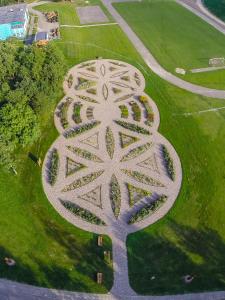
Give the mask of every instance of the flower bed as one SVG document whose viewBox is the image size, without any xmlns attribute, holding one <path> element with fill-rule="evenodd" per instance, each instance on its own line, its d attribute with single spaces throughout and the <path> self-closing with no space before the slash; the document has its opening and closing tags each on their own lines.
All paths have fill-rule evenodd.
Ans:
<svg viewBox="0 0 225 300">
<path fill-rule="evenodd" d="M 114 122 L 123 127 L 126 129 L 128 129 L 132 131 L 146 135 L 150 135 L 150 132 L 146 129 L 135 124 L 130 123 L 118 120 L 114 120 Z"/>
<path fill-rule="evenodd" d="M 98 103 L 96 100 L 90 97 L 81 95 L 77 95 L 75 96 L 85 101 L 93 103 Z"/>
<path fill-rule="evenodd" d="M 71 146 L 67 146 L 68 149 L 75 154 L 79 156 L 88 160 L 94 161 L 95 162 L 99 162 L 99 163 L 103 162 L 99 157 L 86 150 L 76 147 Z"/>
<path fill-rule="evenodd" d="M 64 136 L 67 138 L 71 138 L 83 133 L 84 132 L 89 130 L 97 126 L 102 122 L 99 121 L 94 121 L 90 123 L 87 123 L 83 125 L 76 127 L 75 127 L 71 129 L 66 132 L 65 132 Z"/>
<path fill-rule="evenodd" d="M 122 157 L 121 162 L 127 161 L 131 159 L 133 159 L 138 156 L 142 154 L 149 149 L 152 145 L 152 143 L 147 143 L 145 144 L 144 144 L 135 148 L 130 150 L 127 154 Z"/>
<path fill-rule="evenodd" d="M 126 105 L 121 105 L 119 106 L 121 113 L 121 118 L 128 118 L 129 114 L 129 113 L 128 109 Z"/>
<path fill-rule="evenodd" d="M 60 200 L 61 204 L 68 210 L 74 214 L 76 216 L 90 223 L 98 225 L 106 225 L 104 221 L 103 221 L 91 212 L 90 211 L 83 208 L 69 201 Z"/>
<path fill-rule="evenodd" d="M 112 130 L 111 131 L 110 127 L 107 127 L 106 132 L 105 138 L 106 142 L 106 148 L 109 155 L 112 160 L 114 154 L 115 142 Z"/>
<path fill-rule="evenodd" d="M 54 148 L 51 152 L 49 160 L 48 175 L 48 182 L 53 186 L 55 183 L 57 178 L 59 167 L 59 158 L 58 151 L 55 149 Z"/>
<path fill-rule="evenodd" d="M 128 183 L 126 183 L 127 188 L 129 196 L 129 203 L 130 207 L 134 206 L 135 202 L 136 203 L 145 197 L 150 196 L 151 196 L 151 192 L 134 186 Z"/>
<path fill-rule="evenodd" d="M 91 80 L 86 79 L 81 77 L 78 77 L 78 83 L 75 87 L 75 90 L 80 90 L 87 89 L 91 88 L 91 87 L 96 85 L 96 82 Z"/>
<path fill-rule="evenodd" d="M 124 101 L 132 97 L 134 94 L 128 94 L 123 96 L 119 98 L 118 98 L 113 102 L 117 103 L 116 102 Z"/>
<path fill-rule="evenodd" d="M 132 136 L 119 132 L 120 140 L 121 147 L 123 148 L 127 147 L 133 143 L 139 140 L 139 138 Z"/>
<path fill-rule="evenodd" d="M 81 107 L 83 106 L 80 102 L 76 102 L 74 105 L 73 114 L 73 119 L 76 124 L 78 124 L 82 123 L 82 120 L 80 116 Z"/>
<path fill-rule="evenodd" d="M 123 172 L 130 177 L 131 177 L 137 181 L 145 184 L 153 186 L 163 187 L 165 186 L 158 181 L 148 176 L 137 171 L 130 170 L 124 169 L 122 169 Z"/>
<path fill-rule="evenodd" d="M 168 175 L 171 179 L 172 180 L 174 181 L 175 177 L 175 173 L 173 161 L 165 145 L 162 145 L 162 152 L 165 163 L 166 168 Z"/>
<path fill-rule="evenodd" d="M 117 179 L 115 175 L 113 174 L 111 179 L 110 186 L 110 196 L 112 209 L 116 218 L 118 218 L 120 212 L 121 200 L 121 196 L 120 187 Z"/>
<path fill-rule="evenodd" d="M 73 76 L 74 75 L 70 74 L 67 80 L 68 88 L 71 88 L 73 84 Z"/>
<path fill-rule="evenodd" d="M 134 122 L 135 121 L 140 122 L 141 120 L 141 110 L 137 103 L 134 101 L 130 101 L 129 103 L 132 109 L 133 115 Z"/>
<path fill-rule="evenodd" d="M 137 85 L 140 86 L 141 85 L 141 81 L 139 76 L 138 73 L 135 72 L 134 77 L 134 79 Z"/>
<path fill-rule="evenodd" d="M 154 121 L 154 114 L 150 105 L 149 106 L 148 98 L 145 96 L 139 96 L 138 99 L 143 106 L 144 106 L 145 110 L 145 117 L 146 119 L 145 124 L 149 126 L 152 126 L 152 124 Z"/>
<path fill-rule="evenodd" d="M 164 204 L 167 199 L 167 196 L 163 195 L 158 197 L 155 201 L 151 203 L 146 205 L 138 211 L 133 214 L 128 221 L 128 224 L 133 224 L 137 222 L 139 222 L 153 214 L 156 211 Z"/>
<path fill-rule="evenodd" d="M 69 124 L 67 119 L 67 115 L 69 106 L 72 102 L 72 98 L 68 98 L 70 97 L 66 98 L 66 101 L 62 103 L 58 106 L 58 110 L 57 115 L 59 117 L 60 121 L 61 124 L 64 129 L 68 128 Z"/>
<path fill-rule="evenodd" d="M 62 192 L 67 192 L 81 187 L 88 184 L 89 183 L 93 181 L 104 173 L 104 170 L 102 170 L 100 171 L 91 173 L 87 175 L 76 180 L 70 184 L 63 188 Z"/>
</svg>

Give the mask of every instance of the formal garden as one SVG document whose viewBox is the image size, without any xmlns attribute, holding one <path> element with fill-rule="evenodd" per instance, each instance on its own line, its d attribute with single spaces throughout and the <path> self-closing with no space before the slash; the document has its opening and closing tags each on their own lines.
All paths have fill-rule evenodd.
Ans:
<svg viewBox="0 0 225 300">
<path fill-rule="evenodd" d="M 139 70 L 124 62 L 106 59 L 99 59 L 79 64 L 70 70 L 64 83 L 65 96 L 58 105 L 54 115 L 55 125 L 60 134 L 49 150 L 43 163 L 42 176 L 44 190 L 50 202 L 61 216 L 77 227 L 99 234 L 108 234 L 112 239 L 113 243 L 118 243 L 117 239 L 125 241 L 128 234 L 139 230 L 163 217 L 173 205 L 181 186 L 182 174 L 180 161 L 172 145 L 162 136 L 157 131 L 159 124 L 159 115 L 156 105 L 143 90 L 145 86 L 145 79 Z M 124 284 L 120 287 L 129 295 L 128 275 L 116 261 L 123 259 L 127 263 L 126 253 L 113 244 L 113 254 L 114 279 L 113 292 L 122 293 L 116 284 L 120 281 Z M 124 122 L 120 107 L 121 102 L 128 112 Z M 93 121 L 88 118 L 91 103 Z M 90 98 L 90 88 L 95 91 Z M 149 114 L 151 114 L 151 122 L 149 122 Z M 76 115 L 74 119 L 74 106 Z M 124 276 L 125 280 L 120 279 Z"/>
<path fill-rule="evenodd" d="M 150 123 L 157 122 L 154 106 L 147 94 L 154 100 L 160 112 L 160 125 L 157 130 L 174 146 L 181 160 L 183 173 L 182 187 L 174 206 L 163 219 L 142 230 L 128 235 L 127 243 L 130 286 L 139 294 L 157 295 L 220 290 L 224 289 L 224 247 L 225 227 L 223 223 L 224 215 L 224 164 L 224 110 L 199 114 L 199 111 L 224 107 L 224 101 L 195 95 L 180 89 L 162 80 L 149 70 L 130 42 L 118 26 L 104 26 L 88 28 L 61 28 L 61 39 L 45 49 L 27 48 L 20 47 L 17 53 L 14 40 L 7 45 L 1 43 L 1 70 L 7 70 L 4 74 L 4 84 L 1 88 L 1 106 L 21 101 L 23 95 L 26 94 L 27 118 L 22 114 L 24 107 L 16 106 L 17 118 L 13 113 L 10 118 L 1 119 L 1 128 L 9 128 L 10 120 L 25 121 L 24 125 L 38 124 L 34 139 L 26 140 L 25 144 L 21 145 L 22 140 L 15 139 L 16 143 L 1 144 L 1 153 L 12 155 L 3 158 L 0 175 L 1 223 L 1 257 L 13 257 L 17 265 L 12 269 L 2 264 L 1 277 L 40 286 L 77 291 L 106 293 L 111 289 L 113 282 L 112 264 L 105 260 L 104 251 L 112 251 L 112 240 L 103 234 L 103 247 L 98 247 L 98 235 L 78 228 L 62 218 L 49 202 L 42 188 L 41 169 L 38 164 L 38 159 L 42 163 L 46 155 L 61 134 L 79 126 L 97 122 L 96 126 L 77 135 L 82 129 L 75 130 L 75 136 L 67 139 L 69 147 L 71 140 L 77 140 L 79 145 L 71 145 L 70 149 L 79 148 L 96 156 L 104 162 L 96 162 L 77 155 L 67 148 L 68 157 L 61 162 L 61 151 L 54 154 L 53 167 L 56 171 L 55 184 L 60 177 L 66 175 L 67 185 L 71 184 L 79 173 L 86 175 L 105 170 L 105 160 L 91 144 L 97 146 L 101 139 L 107 160 L 111 160 L 106 147 L 106 131 L 108 126 L 107 141 L 111 139 L 110 128 L 116 145 L 113 156 L 117 155 L 117 149 L 122 149 L 123 156 L 130 155 L 128 150 L 147 144 L 152 137 L 152 126 L 146 123 L 148 112 Z M 110 92 L 117 97 L 115 125 L 116 131 L 110 126 L 103 125 L 100 110 L 96 109 L 98 100 L 96 94 L 77 91 L 76 96 L 67 94 L 66 98 L 61 88 L 66 73 L 72 66 L 94 59 L 98 56 L 131 64 L 140 70 L 144 76 L 146 84 L 145 91 L 138 96 L 146 96 L 149 107 L 145 107 L 145 99 L 134 97 L 132 90 L 123 97 L 120 86 L 113 86 Z M 138 201 L 145 197 L 152 197 L 150 186 L 136 180 L 123 172 L 127 184 L 122 186 L 128 198 L 129 210 L 134 208 Z M 83 223 L 100 228 L 108 227 L 107 220 L 101 220 L 107 225 L 96 225 L 96 218 L 92 216 L 94 210 L 83 206 L 75 207 L 62 201 L 71 201 L 70 197 L 59 200 L 60 208 Z M 41 5 L 43 11 L 61 9 L 60 19 L 69 20 L 71 25 L 78 24 L 75 13 L 71 6 L 76 4 L 58 2 Z M 116 174 L 110 180 L 107 191 L 113 190 L 116 196 L 107 203 L 114 216 L 118 214 L 118 208 L 125 202 L 120 201 L 118 185 L 122 183 Z M 146 213 L 150 219 L 152 211 L 161 209 L 169 200 L 163 197 L 152 206 L 146 206 L 138 215 L 133 215 L 128 228 L 141 223 Z M 87 192 L 75 194 L 81 197 L 89 191 L 93 191 L 83 202 L 88 206 L 94 205 L 86 200 L 100 198 L 97 194 L 102 195 L 101 187 L 95 186 L 98 180 L 104 177 L 105 172 L 86 186 L 93 186 Z M 158 174 L 158 157 L 154 154 L 150 162 L 138 161 L 143 172 L 145 164 L 150 164 L 154 174 Z M 222 86 L 222 76 L 212 79 L 210 75 L 205 85 L 216 87 Z M 134 115 L 139 109 L 132 109 L 133 100 L 138 105 L 142 113 L 140 122 L 133 120 Z M 194 274 L 195 278 L 191 284 L 185 284 L 182 278 L 187 274 Z M 168 166 L 171 166 L 169 157 L 162 147 L 157 153 L 166 157 Z M 103 284 L 98 284 L 96 280 L 97 271 L 103 274 Z M 66 104 L 61 115 L 60 98 L 72 104 Z M 75 78 L 67 77 L 69 86 L 75 85 Z M 91 164 L 100 168 L 89 173 Z M 58 175 L 58 170 L 65 164 L 64 173 Z M 148 134 L 136 134 L 140 127 Z M 21 135 L 20 127 L 14 127 L 18 129 L 14 137 Z M 194 55 L 194 48 L 189 46 L 189 54 Z M 58 124 L 56 131 L 53 120 L 53 114 Z M 94 66 L 87 66 L 89 72 L 94 72 Z M 95 201 L 95 208 L 99 209 L 102 204 Z M 141 155 L 149 154 L 154 148 L 150 148 Z M 169 170 L 164 175 L 171 182 Z M 54 55 L 54 59 L 50 60 L 48 50 Z M 102 135 L 94 134 L 104 127 Z M 135 158 L 121 163 L 130 164 Z M 142 144 L 143 137 L 149 140 Z M 135 171 L 126 167 L 122 170 Z M 81 191 L 86 187 L 74 189 Z M 5 68 L 13 65 L 17 68 Z M 159 175 L 155 177 L 161 183 Z M 168 147 L 168 154 L 173 158 Z M 16 57 L 17 63 L 12 63 Z M 11 84 L 17 82 L 16 86 Z"/>
</svg>

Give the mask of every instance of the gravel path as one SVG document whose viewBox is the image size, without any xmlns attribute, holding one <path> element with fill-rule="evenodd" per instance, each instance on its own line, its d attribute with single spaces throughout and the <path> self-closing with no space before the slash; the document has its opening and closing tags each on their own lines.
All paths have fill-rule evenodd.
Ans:
<svg viewBox="0 0 225 300">
<path fill-rule="evenodd" d="M 172 207 L 180 189 L 182 178 L 181 164 L 178 156 L 172 145 L 157 131 L 160 121 L 158 109 L 155 104 L 144 91 L 145 85 L 145 79 L 139 70 L 124 62 L 104 59 L 85 62 L 72 68 L 66 78 L 72 78 L 72 83 L 68 87 L 68 80 L 64 82 L 65 97 L 60 101 L 54 115 L 55 125 L 60 134 L 49 150 L 43 164 L 42 182 L 48 199 L 61 216 L 74 225 L 85 230 L 99 234 L 107 234 L 112 238 L 113 250 L 114 284 L 111 293 L 120 297 L 136 295 L 129 285 L 128 274 L 126 240 L 128 234 L 139 230 L 152 224 L 164 216 Z M 99 226 L 86 221 L 76 216 L 63 206 L 59 199 L 76 204 L 92 213 L 105 222 L 107 226 Z M 161 196 L 164 195 L 168 198 L 162 206 L 147 218 L 133 224 L 128 224 L 129 219 L 134 213 Z M 98 126 L 69 139 L 65 137 L 65 132 L 69 132 L 75 125 L 73 115 L 75 105 L 81 105 L 80 112 L 79 127 L 88 123 L 91 109 L 91 121 L 101 121 Z M 47 177 L 49 161 L 53 148 L 58 152 L 60 165 L 56 183 L 52 186 L 48 182 Z M 111 180 L 114 175 L 117 179 L 121 202 L 119 206 L 119 217 L 115 216 L 111 202 L 112 193 L 110 192 Z M 150 193 L 150 197 L 141 196 L 136 205 L 130 206 L 131 199 L 128 192 L 127 184 Z M 172 159 L 175 172 L 175 179 L 171 180 L 168 175 L 162 153 L 162 145 L 165 145 Z M 87 167 L 67 177 L 67 161 L 68 157 L 77 163 Z M 145 98 L 154 116 L 151 126 L 146 124 L 146 113 L 145 106 L 137 99 L 141 95 Z M 80 181 L 90 174 L 95 174 L 101 170 L 105 172 L 93 180 L 75 188 L 71 187 L 72 183 Z M 123 121 L 143 129 L 150 134 L 142 134 L 123 127 L 116 123 L 115 120 Z M 70 151 L 67 146 L 81 149 L 96 156 L 98 160 L 88 159 Z M 67 129 L 63 128 L 59 114 L 61 108 L 67 103 L 69 98 L 69 105 L 65 114 L 68 122 Z M 133 176 L 126 173 L 122 170 L 128 170 L 132 172 L 137 172 L 152 182 L 139 181 Z M 131 107 L 134 103 L 140 110 L 140 121 L 134 121 L 134 112 Z M 121 146 L 121 135 L 126 139 L 132 138 L 136 140 L 125 147 Z M 120 104 L 128 108 L 128 115 L 126 119 L 121 118 Z M 151 145 L 144 151 L 131 156 L 131 152 L 144 145 Z M 107 145 L 106 137 L 107 128 L 111 129 L 112 141 Z M 114 151 L 111 158 L 108 151 L 108 147 Z M 86 79 L 87 87 L 82 85 Z M 90 94 L 90 84 L 92 93 Z"/>
</svg>

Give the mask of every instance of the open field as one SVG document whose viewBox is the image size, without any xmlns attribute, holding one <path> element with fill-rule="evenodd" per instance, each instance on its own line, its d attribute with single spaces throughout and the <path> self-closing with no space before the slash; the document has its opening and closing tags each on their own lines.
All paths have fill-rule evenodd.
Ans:
<svg viewBox="0 0 225 300">
<path fill-rule="evenodd" d="M 222 20 L 225 21 L 225 1 L 223 0 L 203 0 L 204 5 L 214 14 Z"/>
<path fill-rule="evenodd" d="M 60 20 L 60 25 L 80 25 L 80 21 L 76 11 L 76 7 L 86 6 L 85 2 L 81 0 L 76 1 L 72 3 L 58 2 L 49 3 L 44 5 L 37 6 L 35 9 L 42 11 L 42 12 L 53 11 L 53 10 L 58 11 Z M 96 5 L 100 6 L 109 19 L 109 22 L 113 20 L 111 16 L 99 0 L 91 0 L 90 2 L 89 0 L 89 5 Z"/>
<path fill-rule="evenodd" d="M 224 257 L 225 246 L 224 201 L 224 193 L 225 175 L 223 166 L 225 162 L 225 128 L 224 124 L 225 110 L 192 115 L 185 117 L 184 113 L 225 106 L 224 100 L 209 99 L 183 91 L 165 82 L 149 71 L 131 44 L 118 26 L 82 28 L 83 29 L 65 28 L 61 29 L 62 39 L 55 42 L 64 54 L 69 68 L 77 63 L 100 56 L 107 58 L 121 59 L 138 67 L 146 77 L 146 91 L 157 104 L 161 119 L 160 131 L 174 146 L 182 162 L 183 174 L 183 183 L 181 192 L 172 211 L 161 221 L 146 229 L 129 236 L 127 243 L 128 249 L 131 285 L 137 292 L 145 294 L 158 294 L 221 289 L 225 289 L 224 274 L 225 270 Z M 53 124 L 53 108 L 63 95 L 56 95 L 54 103 L 43 116 L 43 138 L 31 149 L 24 149 L 21 153 L 17 176 L 1 171 L 0 176 L 1 222 L 0 226 L 1 234 L 0 240 L 2 257 L 12 255 L 18 262 L 16 271 L 5 268 L 0 276 L 34 284 L 82 291 L 105 292 L 112 284 L 112 274 L 108 266 L 103 264 L 94 235 L 75 228 L 63 220 L 50 205 L 42 190 L 40 169 L 27 157 L 29 151 L 43 159 L 48 148 L 57 137 L 57 133 Z M 95 271 L 104 268 L 107 278 L 104 286 L 95 285 Z M 180 277 L 189 273 L 196 275 L 193 284 L 184 286 Z M 205 66 L 195 55 L 197 50 L 193 47 L 189 47 L 186 65 L 193 50 L 193 56 L 200 66 Z M 217 44 L 218 51 L 222 51 L 223 41 Z M 112 246 L 107 239 L 107 248 Z M 156 276 L 156 280 L 151 280 L 152 275 Z"/>
<path fill-rule="evenodd" d="M 159 62 L 164 67 L 169 71 L 179 76 L 175 72 L 175 68 L 179 67 L 188 70 L 195 68 L 207 67 L 209 59 L 213 57 L 225 57 L 225 39 L 224 35 L 195 15 L 173 1 L 144 1 L 140 2 L 120 3 L 114 3 L 114 6 L 141 39 L 153 55 Z M 224 70 L 219 73 L 215 72 L 200 74 L 180 76 L 185 80 L 201 85 L 214 88 L 225 89 L 225 72 Z"/>
</svg>

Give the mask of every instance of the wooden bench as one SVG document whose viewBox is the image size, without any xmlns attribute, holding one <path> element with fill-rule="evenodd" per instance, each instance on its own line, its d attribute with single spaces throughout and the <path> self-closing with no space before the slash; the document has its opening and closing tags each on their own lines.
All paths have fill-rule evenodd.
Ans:
<svg viewBox="0 0 225 300">
<path fill-rule="evenodd" d="M 98 272 L 97 275 L 97 282 L 98 284 L 102 284 L 103 280 L 103 273 Z"/>
<path fill-rule="evenodd" d="M 103 245 L 103 238 L 100 234 L 100 236 L 98 236 L 98 246 L 102 247 Z"/>
</svg>

